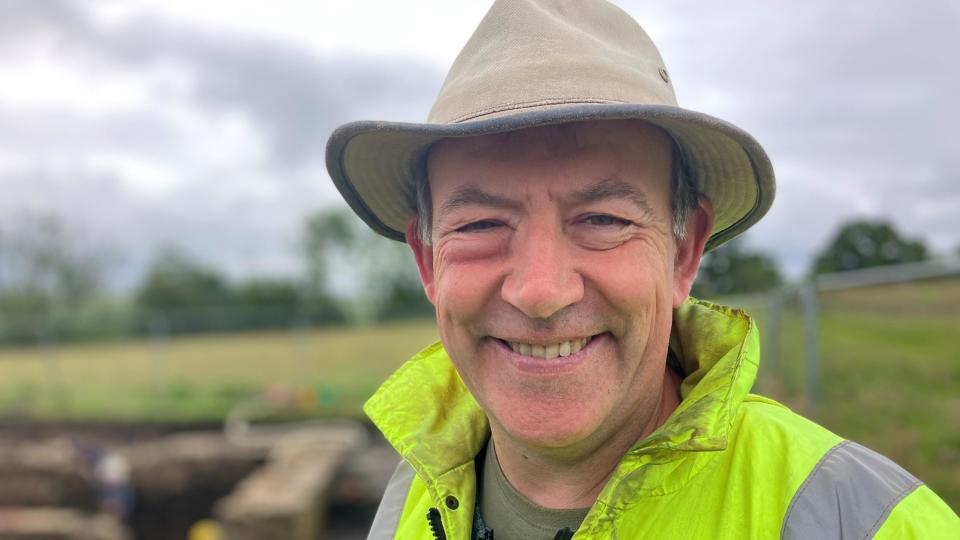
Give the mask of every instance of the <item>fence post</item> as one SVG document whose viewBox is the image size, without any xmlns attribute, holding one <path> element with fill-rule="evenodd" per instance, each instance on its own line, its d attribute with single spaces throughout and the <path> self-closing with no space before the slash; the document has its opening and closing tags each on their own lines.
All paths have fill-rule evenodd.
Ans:
<svg viewBox="0 0 960 540">
<path fill-rule="evenodd" d="M 51 393 L 54 402 L 61 408 L 65 406 L 66 402 L 66 398 L 63 380 L 62 366 L 60 361 L 53 329 L 53 323 L 48 319 L 38 317 L 37 336 L 39 348 L 43 351 L 44 355 L 48 382 L 48 388 Z"/>
<path fill-rule="evenodd" d="M 165 313 L 155 313 L 150 316 L 148 324 L 151 341 L 151 370 L 153 391 L 157 395 L 165 395 L 167 390 L 167 347 L 169 339 L 169 325 Z"/>
<path fill-rule="evenodd" d="M 302 312 L 302 310 L 298 310 L 293 316 L 291 322 L 291 335 L 293 342 L 293 352 L 296 364 L 296 372 L 298 380 L 294 381 L 294 386 L 311 384 L 313 380 L 313 373 L 310 355 L 309 336 L 309 325 L 307 319 Z"/>
<path fill-rule="evenodd" d="M 818 311 L 817 306 L 817 289 L 816 278 L 811 278 L 809 282 L 804 285 L 801 292 L 801 302 L 803 314 L 805 363 L 804 386 L 807 405 L 807 415 L 814 419 L 816 415 L 819 393 L 819 378 L 817 328 Z"/>
<path fill-rule="evenodd" d="M 780 376 L 781 336 L 781 321 L 784 297 L 783 288 L 774 288 L 766 293 L 767 307 L 766 326 L 762 340 L 763 356 L 761 365 L 767 366 L 766 372 L 777 380 Z"/>
</svg>

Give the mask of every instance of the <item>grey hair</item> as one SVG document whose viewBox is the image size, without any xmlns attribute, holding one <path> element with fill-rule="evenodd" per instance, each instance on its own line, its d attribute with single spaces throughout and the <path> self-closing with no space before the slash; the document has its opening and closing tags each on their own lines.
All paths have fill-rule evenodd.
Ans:
<svg viewBox="0 0 960 540">
<path fill-rule="evenodd" d="M 677 143 L 672 141 L 672 175 L 671 182 L 672 198 L 671 202 L 672 220 L 672 233 L 676 241 L 682 241 L 686 236 L 686 229 L 689 216 L 698 206 L 701 194 L 693 184 L 686 159 L 681 149 Z M 417 233 L 422 245 L 432 245 L 432 223 L 433 213 L 432 198 L 426 168 L 426 160 L 429 150 L 424 155 L 414 177 L 414 184 L 413 188 L 414 196 L 413 206 L 417 217 Z"/>
</svg>

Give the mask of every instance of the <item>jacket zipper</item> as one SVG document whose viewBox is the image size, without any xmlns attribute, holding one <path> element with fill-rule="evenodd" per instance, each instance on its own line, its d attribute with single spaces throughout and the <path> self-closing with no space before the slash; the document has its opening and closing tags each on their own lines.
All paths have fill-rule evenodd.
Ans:
<svg viewBox="0 0 960 540">
<path fill-rule="evenodd" d="M 447 538 L 443 526 L 440 513 L 437 508 L 430 508 L 426 515 L 429 526 L 435 540 L 447 540 Z"/>
</svg>

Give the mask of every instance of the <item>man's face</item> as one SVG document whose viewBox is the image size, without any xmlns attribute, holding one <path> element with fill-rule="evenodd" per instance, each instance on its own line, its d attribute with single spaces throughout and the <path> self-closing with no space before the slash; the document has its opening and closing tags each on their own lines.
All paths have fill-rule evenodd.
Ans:
<svg viewBox="0 0 960 540">
<path fill-rule="evenodd" d="M 432 247 L 412 242 L 428 297 L 434 303 L 442 342 L 466 384 L 490 418 L 493 428 L 524 444 L 553 449 L 598 445 L 620 431 L 638 428 L 637 411 L 654 410 L 660 399 L 673 308 L 685 299 L 696 270 L 705 230 L 677 245 L 671 232 L 671 147 L 668 137 L 658 129 L 636 121 L 583 123 L 439 142 L 430 153 L 428 169 L 434 212 Z"/>
</svg>

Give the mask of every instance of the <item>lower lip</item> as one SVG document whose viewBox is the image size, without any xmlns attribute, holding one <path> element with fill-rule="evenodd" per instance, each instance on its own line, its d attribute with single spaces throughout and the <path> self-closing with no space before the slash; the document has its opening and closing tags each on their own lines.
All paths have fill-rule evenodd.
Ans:
<svg viewBox="0 0 960 540">
<path fill-rule="evenodd" d="M 527 374 L 546 375 L 554 375 L 567 373 L 577 369 L 584 364 L 600 344 L 607 339 L 608 334 L 600 334 L 592 337 L 588 343 L 576 353 L 563 357 L 559 356 L 552 359 L 548 359 L 523 355 L 516 352 L 505 342 L 499 339 L 491 338 L 516 369 Z"/>
</svg>

